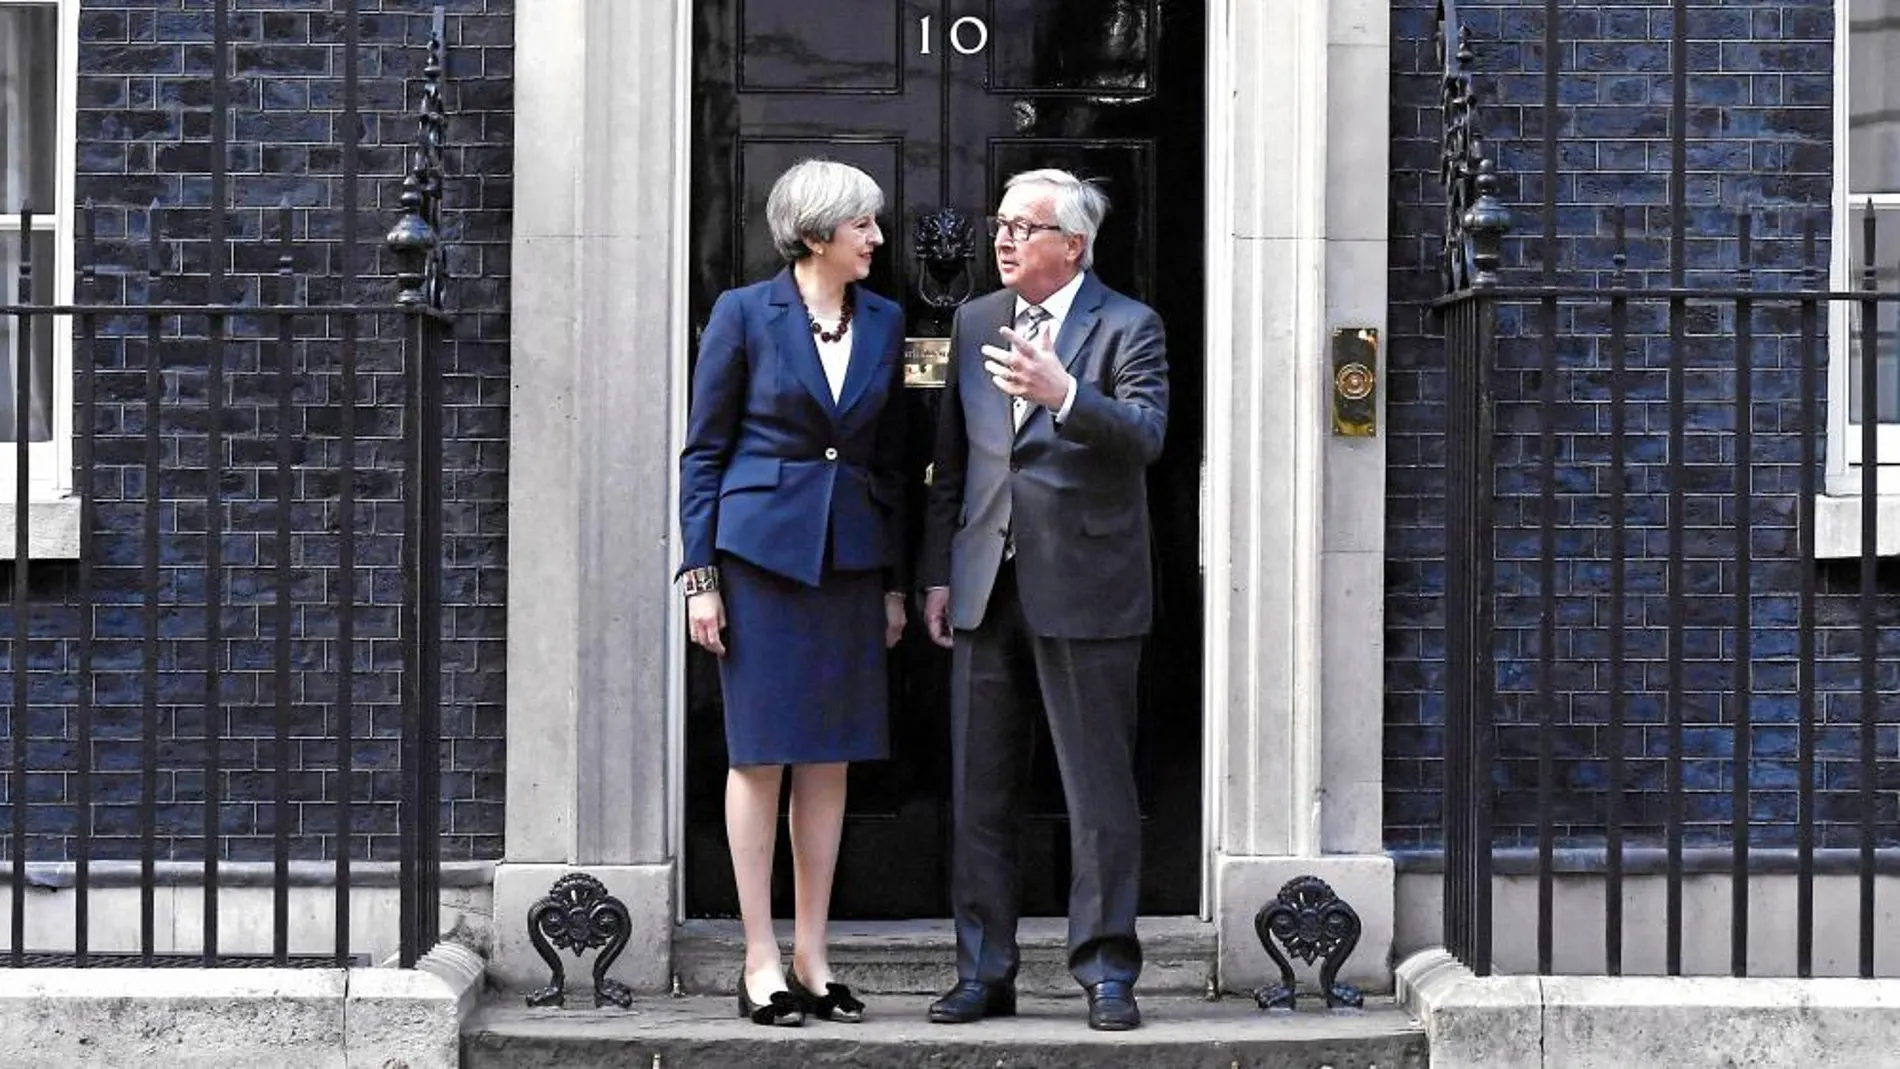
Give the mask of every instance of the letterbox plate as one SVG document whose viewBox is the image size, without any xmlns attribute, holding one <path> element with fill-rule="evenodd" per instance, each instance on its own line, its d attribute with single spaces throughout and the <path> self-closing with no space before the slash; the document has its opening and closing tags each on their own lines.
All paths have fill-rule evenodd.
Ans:
<svg viewBox="0 0 1900 1069">
<path fill-rule="evenodd" d="M 949 356 L 949 339 L 932 337 L 911 337 L 906 339 L 904 363 L 904 385 L 909 388 L 940 389 L 946 385 Z"/>
</svg>

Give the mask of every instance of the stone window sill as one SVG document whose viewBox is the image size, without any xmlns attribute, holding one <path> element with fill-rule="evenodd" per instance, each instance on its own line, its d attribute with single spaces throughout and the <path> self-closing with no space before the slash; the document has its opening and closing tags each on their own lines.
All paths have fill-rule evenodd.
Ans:
<svg viewBox="0 0 1900 1069">
<path fill-rule="evenodd" d="M 75 495 L 56 498 L 28 500 L 29 560 L 77 560 L 80 548 L 80 501 Z M 0 502 L 0 560 L 12 560 L 15 556 L 17 506 L 12 501 Z"/>
<path fill-rule="evenodd" d="M 1856 559 L 1861 556 L 1863 524 L 1861 495 L 1856 494 L 1819 494 L 1815 500 L 1815 558 L 1820 559 Z M 1882 557 L 1900 556 L 1900 492 L 1880 493 L 1876 499 L 1876 555 Z"/>
</svg>

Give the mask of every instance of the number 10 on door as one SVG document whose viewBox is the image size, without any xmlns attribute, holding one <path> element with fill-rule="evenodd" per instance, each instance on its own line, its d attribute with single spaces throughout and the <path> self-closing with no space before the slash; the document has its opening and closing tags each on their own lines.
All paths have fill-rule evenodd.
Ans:
<svg viewBox="0 0 1900 1069">
<path fill-rule="evenodd" d="M 986 24 L 980 17 L 964 16 L 951 23 L 947 37 L 951 48 L 963 55 L 974 55 L 982 52 L 987 46 L 989 39 L 989 31 Z M 932 16 L 923 16 L 920 20 L 920 55 L 933 55 Z"/>
</svg>

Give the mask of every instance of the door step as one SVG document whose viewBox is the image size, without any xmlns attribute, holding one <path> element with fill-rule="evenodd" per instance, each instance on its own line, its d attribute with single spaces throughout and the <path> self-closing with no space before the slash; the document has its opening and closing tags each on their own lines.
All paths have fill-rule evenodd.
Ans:
<svg viewBox="0 0 1900 1069">
<path fill-rule="evenodd" d="M 878 994 L 938 994 L 955 982 L 955 939 L 949 919 L 877 922 L 834 922 L 831 928 L 831 961 L 835 977 L 857 991 Z M 1144 962 L 1137 989 L 1142 992 L 1205 996 L 1213 983 L 1217 941 L 1212 925 L 1193 917 L 1143 917 L 1138 923 Z M 676 927 L 673 946 L 677 983 L 682 994 L 735 994 L 745 951 L 742 930 L 737 920 L 695 920 Z M 1080 992 L 1067 967 L 1066 920 L 1059 918 L 1027 918 L 1019 926 L 1021 954 L 1018 988 L 1023 995 L 1067 997 Z M 781 921 L 777 929 L 783 957 L 789 969 L 791 958 L 791 923 Z"/>
<path fill-rule="evenodd" d="M 1084 999 L 1076 992 L 1060 999 L 1024 999 L 1017 1017 L 957 1026 L 931 1025 L 925 1018 L 928 996 L 889 996 L 869 1000 L 866 1021 L 856 1026 L 810 1021 L 798 1028 L 761 1027 L 738 1018 L 732 998 L 712 996 L 638 999 L 630 1009 L 529 1010 L 516 998 L 479 1008 L 463 1033 L 462 1065 L 468 1069 L 590 1069 L 594 1067 L 796 1069 L 817 1065 L 871 1069 L 1036 1069 L 1085 1066 L 1095 1069 L 1315 1069 L 1426 1069 L 1427 1039 L 1417 1022 L 1387 999 L 1370 999 L 1364 1011 L 1264 1013 L 1244 996 L 1212 1002 L 1188 995 L 1143 997 L 1144 1027 L 1132 1032 L 1096 1033 L 1086 1028 Z M 569 997 L 584 999 L 582 984 Z"/>
</svg>

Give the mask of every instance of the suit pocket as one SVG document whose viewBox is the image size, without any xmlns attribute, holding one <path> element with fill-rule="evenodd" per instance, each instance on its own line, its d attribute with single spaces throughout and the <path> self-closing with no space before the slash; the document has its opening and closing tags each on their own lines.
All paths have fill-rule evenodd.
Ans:
<svg viewBox="0 0 1900 1069">
<path fill-rule="evenodd" d="M 721 496 L 740 491 L 775 488 L 779 484 L 781 471 L 781 459 L 773 457 L 737 457 L 729 465 L 722 479 L 720 492 Z"/>
</svg>

